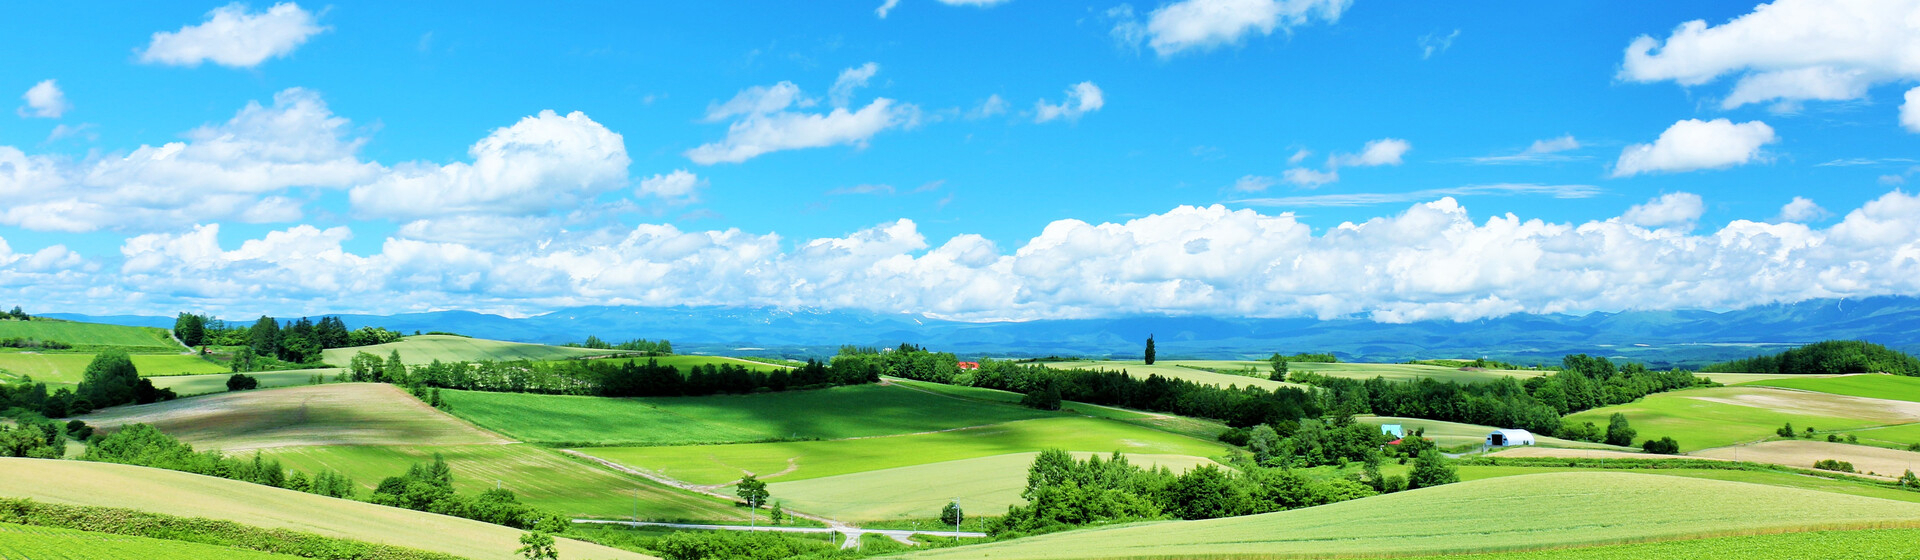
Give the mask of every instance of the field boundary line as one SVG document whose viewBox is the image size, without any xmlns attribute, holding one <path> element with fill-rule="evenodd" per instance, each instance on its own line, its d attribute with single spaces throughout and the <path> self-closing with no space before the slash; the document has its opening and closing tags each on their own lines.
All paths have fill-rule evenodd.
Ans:
<svg viewBox="0 0 1920 560">
<path fill-rule="evenodd" d="M 942 393 L 909 385 L 891 382 L 891 378 L 883 378 L 882 386 L 895 386 L 928 394 L 967 402 L 984 403 L 1006 406 L 1017 406 L 1001 402 Z M 1210 443 L 1214 442 L 1148 424 L 1140 424 L 1075 412 L 1064 416 L 1111 421 L 1151 430 L 1167 434 Z M 1143 412 L 1122 408 L 1075 401 L 1064 401 L 1077 404 L 1141 414 L 1147 417 L 1142 420 L 1174 419 L 1180 417 L 1161 413 Z M 947 432 L 1009 424 L 1028 420 L 1013 421 L 908 434 L 895 435 L 917 435 Z M 893 436 L 863 436 L 845 439 L 864 439 Z"/>
<path fill-rule="evenodd" d="M 670 487 L 719 498 L 737 503 L 736 497 L 715 492 L 705 487 L 669 477 L 643 469 L 632 467 L 572 449 L 559 449 L 560 452 L 596 462 L 608 468 L 647 479 Z M 789 509 L 786 514 L 826 524 L 830 527 L 857 529 L 857 527 L 842 521 Z"/>
</svg>

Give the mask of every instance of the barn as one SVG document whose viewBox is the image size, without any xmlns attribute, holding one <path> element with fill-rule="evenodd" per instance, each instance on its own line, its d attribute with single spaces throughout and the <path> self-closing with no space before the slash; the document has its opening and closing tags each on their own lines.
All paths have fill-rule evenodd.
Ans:
<svg viewBox="0 0 1920 560">
<path fill-rule="evenodd" d="M 1520 445 L 1535 445 L 1534 435 L 1523 429 L 1499 429 L 1489 434 L 1486 439 L 1486 445 L 1490 447 L 1498 447 Z"/>
</svg>

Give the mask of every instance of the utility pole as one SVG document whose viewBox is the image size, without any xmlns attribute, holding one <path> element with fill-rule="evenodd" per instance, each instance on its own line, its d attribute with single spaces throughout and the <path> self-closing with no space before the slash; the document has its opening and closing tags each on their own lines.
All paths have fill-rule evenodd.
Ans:
<svg viewBox="0 0 1920 560">
<path fill-rule="evenodd" d="M 958 496 L 953 501 L 955 508 L 955 539 L 957 544 L 960 538 L 960 529 L 963 516 L 963 510 L 961 510 Z"/>
</svg>

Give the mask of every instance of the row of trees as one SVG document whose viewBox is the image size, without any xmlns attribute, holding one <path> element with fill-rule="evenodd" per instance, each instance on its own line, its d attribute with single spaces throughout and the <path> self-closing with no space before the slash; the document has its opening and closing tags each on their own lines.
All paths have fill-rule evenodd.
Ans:
<svg viewBox="0 0 1920 560">
<path fill-rule="evenodd" d="M 665 339 L 654 341 L 643 339 L 638 339 L 620 343 L 611 343 L 590 334 L 583 343 L 570 343 L 565 345 L 572 347 L 640 352 L 650 356 L 664 356 L 674 354 L 671 342 Z"/>
<path fill-rule="evenodd" d="M 0 319 L 12 320 L 29 321 L 34 318 L 23 311 L 21 307 L 17 306 L 4 313 L 0 313 Z"/>
<path fill-rule="evenodd" d="M 350 498 L 354 492 L 354 485 L 350 477 L 331 471 L 324 471 L 311 478 L 299 471 L 289 472 L 276 460 L 263 458 L 258 452 L 249 460 L 226 456 L 215 450 L 197 452 L 191 447 L 147 424 L 131 424 L 110 435 L 94 439 L 80 460 L 137 465 L 213 476 L 335 497 Z"/>
<path fill-rule="evenodd" d="M 471 519 L 520 529 L 535 530 L 544 533 L 560 533 L 571 523 L 562 517 L 545 513 L 520 502 L 511 490 L 496 487 L 472 496 L 460 495 L 453 487 L 453 471 L 441 454 L 436 453 L 431 463 L 412 465 L 406 473 L 382 480 L 369 499 L 372 503 Z"/>
<path fill-rule="evenodd" d="M 1701 369 L 1708 372 L 1816 374 L 1887 373 L 1909 376 L 1920 376 L 1920 359 L 1878 344 L 1854 340 L 1820 342 L 1776 354 L 1714 364 Z"/>
<path fill-rule="evenodd" d="M 614 361 L 575 360 L 552 362 L 513 361 L 509 362 L 435 362 L 417 366 L 405 366 L 396 351 L 384 359 L 361 351 L 350 361 L 347 376 L 354 381 L 388 382 L 402 385 L 467 390 L 626 397 L 643 396 L 700 396 L 718 394 L 735 394 L 870 383 L 878 380 L 880 369 L 862 359 L 836 359 L 830 364 L 811 360 L 803 366 L 766 372 L 735 364 L 704 364 L 687 368 L 684 372 L 674 366 L 661 364 L 657 359 Z"/>
<path fill-rule="evenodd" d="M 339 317 L 327 316 L 315 321 L 307 317 L 285 322 L 264 315 L 251 325 L 238 325 L 196 314 L 182 313 L 177 316 L 173 331 L 183 344 L 190 347 L 211 346 L 244 346 L 256 357 L 268 357 L 292 363 L 308 363 L 326 349 L 364 346 L 393 342 L 403 338 L 400 333 L 378 327 L 365 327 L 350 331 Z"/>
<path fill-rule="evenodd" d="M 1057 402 L 1061 399 L 1219 420 L 1235 427 L 1247 427 L 1320 416 L 1323 410 L 1313 396 L 1298 388 L 1281 388 L 1270 391 L 1257 387 L 1220 387 L 1153 375 L 1143 379 L 1131 376 L 1126 372 L 1092 369 L 1059 369 L 984 358 L 976 370 L 945 377 L 937 375 L 922 377 L 924 371 L 940 372 L 942 368 L 905 368 L 889 370 L 888 374 L 907 378 L 1041 395 L 1037 400 Z M 913 349 L 890 352 L 885 358 L 901 363 L 919 363 L 921 359 L 914 356 L 952 356 Z"/>
</svg>

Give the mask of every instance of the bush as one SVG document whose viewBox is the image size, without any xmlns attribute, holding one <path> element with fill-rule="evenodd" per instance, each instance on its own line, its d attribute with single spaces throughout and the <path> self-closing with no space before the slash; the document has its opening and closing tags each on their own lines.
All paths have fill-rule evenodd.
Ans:
<svg viewBox="0 0 1920 560">
<path fill-rule="evenodd" d="M 1663 437 L 1658 440 L 1650 439 L 1642 443 L 1642 448 L 1645 453 L 1654 454 L 1678 454 L 1679 448 L 1678 442 L 1670 437 Z"/>
<path fill-rule="evenodd" d="M 1814 463 L 1814 468 L 1824 470 L 1840 472 L 1852 473 L 1856 472 L 1854 466 L 1849 462 L 1830 459 L 1823 459 Z"/>
<path fill-rule="evenodd" d="M 796 538 L 773 532 L 712 531 L 708 532 L 680 531 L 658 539 L 652 548 L 667 560 L 773 560 L 833 551 L 833 547 L 822 541 Z"/>
<path fill-rule="evenodd" d="M 1797 434 L 1793 428 L 1792 424 L 1788 421 L 1783 427 L 1776 430 L 1776 434 L 1781 437 L 1790 438 L 1796 438 Z"/>
<path fill-rule="evenodd" d="M 1409 475 L 1407 487 L 1411 489 L 1423 488 L 1458 482 L 1459 477 L 1455 468 L 1438 450 L 1429 449 L 1419 454 Z"/>
<path fill-rule="evenodd" d="M 239 391 L 255 389 L 259 386 L 258 378 L 239 373 L 235 373 L 227 380 L 226 384 L 229 391 Z"/>
</svg>

